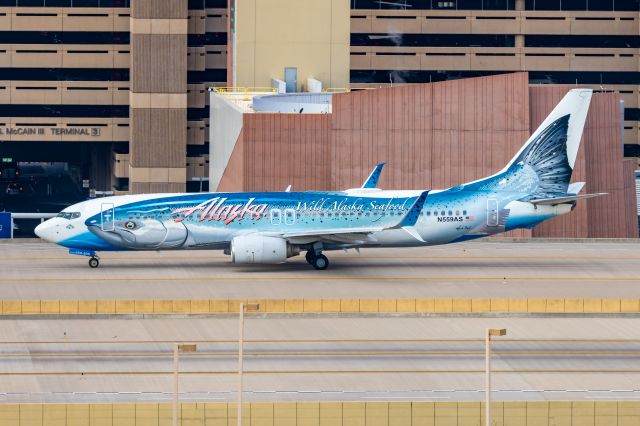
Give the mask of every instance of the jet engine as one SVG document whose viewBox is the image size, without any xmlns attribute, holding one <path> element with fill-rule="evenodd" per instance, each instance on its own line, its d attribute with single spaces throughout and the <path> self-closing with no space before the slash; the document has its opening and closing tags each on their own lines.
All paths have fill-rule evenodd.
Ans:
<svg viewBox="0 0 640 426">
<path fill-rule="evenodd" d="M 232 239 L 231 244 L 231 254 L 232 262 L 237 263 L 261 263 L 265 264 L 282 263 L 289 257 L 295 256 L 299 254 L 299 249 L 291 246 L 284 238 L 256 235 L 246 235 L 244 236 L 238 236 Z"/>
</svg>

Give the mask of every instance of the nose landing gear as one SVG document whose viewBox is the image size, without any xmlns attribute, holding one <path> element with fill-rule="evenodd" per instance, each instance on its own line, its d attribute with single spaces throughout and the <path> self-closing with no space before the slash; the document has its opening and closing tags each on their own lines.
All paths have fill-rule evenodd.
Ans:
<svg viewBox="0 0 640 426">
<path fill-rule="evenodd" d="M 91 268 L 97 268 L 99 265 L 99 258 L 95 251 L 91 250 L 79 249 L 70 248 L 72 249 L 69 249 L 69 254 L 76 255 L 85 256 L 90 257 L 88 263 Z"/>
<path fill-rule="evenodd" d="M 320 253 L 316 254 L 314 250 L 310 250 L 306 253 L 305 257 L 308 263 L 312 265 L 316 270 L 323 270 L 327 269 L 329 265 L 329 261 L 327 257 Z"/>
</svg>

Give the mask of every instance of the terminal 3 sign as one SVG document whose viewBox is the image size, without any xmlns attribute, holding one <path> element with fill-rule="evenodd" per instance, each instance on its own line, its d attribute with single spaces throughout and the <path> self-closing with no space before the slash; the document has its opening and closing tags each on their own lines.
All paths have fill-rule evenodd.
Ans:
<svg viewBox="0 0 640 426">
<path fill-rule="evenodd" d="M 10 125 L 6 126 L 0 126 L 0 136 L 64 136 L 77 136 L 100 137 L 100 127 L 80 126 L 66 127 L 32 126 L 21 126 Z"/>
</svg>

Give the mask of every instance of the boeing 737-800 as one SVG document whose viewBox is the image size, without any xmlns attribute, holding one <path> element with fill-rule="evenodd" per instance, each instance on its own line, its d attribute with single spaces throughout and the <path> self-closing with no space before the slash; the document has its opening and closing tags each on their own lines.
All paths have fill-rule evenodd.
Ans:
<svg viewBox="0 0 640 426">
<path fill-rule="evenodd" d="M 365 247 L 402 247 L 445 244 L 470 240 L 519 228 L 531 228 L 543 221 L 570 212 L 578 200 L 602 194 L 578 195 L 585 183 L 570 183 L 592 93 L 589 89 L 573 89 L 566 95 L 508 164 L 499 172 L 489 177 L 443 190 L 383 190 L 376 187 L 383 164 L 377 166 L 361 188 L 327 192 L 288 192 L 159 194 L 118 196 L 85 201 L 66 208 L 57 216 L 38 226 L 35 232 L 41 238 L 68 248 L 70 253 L 88 256 L 91 268 L 100 265 L 96 252 L 124 250 L 220 249 L 231 255 L 231 261 L 238 263 L 281 263 L 305 250 L 306 260 L 316 269 L 327 269 L 329 262 L 323 251 Z"/>
</svg>

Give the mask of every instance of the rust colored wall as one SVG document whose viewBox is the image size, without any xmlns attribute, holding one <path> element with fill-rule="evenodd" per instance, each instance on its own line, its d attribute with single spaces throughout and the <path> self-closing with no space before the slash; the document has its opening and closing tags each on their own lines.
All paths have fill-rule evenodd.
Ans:
<svg viewBox="0 0 640 426">
<path fill-rule="evenodd" d="M 594 94 L 585 129 L 585 152 L 587 171 L 587 192 L 605 192 L 609 195 L 587 201 L 589 229 L 589 237 L 627 237 L 627 223 L 625 205 L 623 164 L 623 151 L 620 124 L 620 112 L 619 95 L 612 93 Z"/>
<path fill-rule="evenodd" d="M 217 191 L 222 192 L 240 192 L 245 190 L 245 185 L 244 172 L 245 168 L 244 145 L 244 130 L 241 130 L 222 178 L 218 186 Z"/>
<path fill-rule="evenodd" d="M 636 159 L 624 159 L 623 164 L 624 191 L 625 197 L 625 207 L 627 223 L 627 237 L 639 237 L 638 220 L 638 216 L 636 198 L 636 183 L 635 181 Z"/>
<path fill-rule="evenodd" d="M 588 237 L 588 225 L 587 202 L 580 202 L 570 214 L 562 216 L 546 221 L 535 228 L 532 236 L 539 237 L 553 237 L 584 238 Z M 530 88 L 530 98 L 529 108 L 531 132 L 535 131 L 571 87 L 567 86 L 537 86 Z M 585 134 L 583 138 L 578 153 L 572 176 L 572 182 L 589 181 L 586 177 L 585 150 Z M 597 97 L 592 97 L 591 109 L 598 101 Z M 589 119 L 590 111 L 585 127 L 589 126 Z M 589 190 L 588 185 L 583 192 Z"/>
<path fill-rule="evenodd" d="M 419 84 L 333 95 L 333 114 L 245 114 L 243 129 L 218 190 L 284 190 L 290 183 L 294 190 L 338 190 L 360 186 L 375 164 L 382 161 L 388 162 L 380 181 L 380 187 L 386 189 L 445 188 L 489 175 L 499 170 L 512 158 L 529 136 L 564 95 L 569 87 L 529 87 L 526 72 L 427 84 Z M 577 158 L 573 181 L 586 181 L 588 192 L 610 192 L 608 197 L 580 203 L 570 215 L 552 220 L 531 231 L 518 229 L 508 235 L 520 237 L 616 237 L 637 236 L 637 225 L 632 225 L 625 207 L 633 201 L 625 185 L 620 138 L 618 96 L 614 94 L 596 94 L 593 98 L 582 145 Z"/>
<path fill-rule="evenodd" d="M 444 188 L 479 178 L 500 170 L 517 151 L 529 134 L 528 87 L 526 72 L 427 84 L 420 84 L 335 95 L 333 101 L 332 176 L 332 188 L 337 189 L 358 186 L 377 162 L 384 161 L 388 163 L 380 181 L 380 187 L 388 189 Z"/>
<path fill-rule="evenodd" d="M 625 172 L 620 129 L 620 112 L 619 95 L 614 93 L 594 93 L 588 113 L 581 145 L 572 179 L 573 182 L 586 181 L 585 193 L 605 192 L 609 195 L 580 202 L 572 213 L 545 222 L 534 229 L 533 237 L 580 237 L 609 238 L 633 238 L 638 236 L 634 210 L 628 206 L 635 201 L 635 194 L 630 193 L 630 181 L 633 175 L 632 165 L 625 166 L 630 170 Z M 530 103 L 531 131 L 535 130 L 553 108 L 573 86 L 540 86 L 530 88 Z"/>
<path fill-rule="evenodd" d="M 331 169 L 329 159 L 329 146 L 331 114 L 284 114 L 258 113 L 256 114 L 245 114 L 242 135 L 244 147 L 244 189 L 254 191 L 282 191 L 290 184 L 295 191 L 308 190 L 326 190 L 331 189 L 329 178 Z"/>
</svg>

